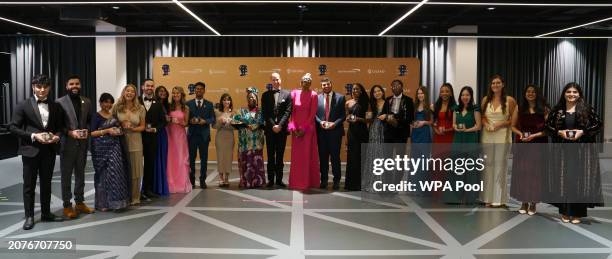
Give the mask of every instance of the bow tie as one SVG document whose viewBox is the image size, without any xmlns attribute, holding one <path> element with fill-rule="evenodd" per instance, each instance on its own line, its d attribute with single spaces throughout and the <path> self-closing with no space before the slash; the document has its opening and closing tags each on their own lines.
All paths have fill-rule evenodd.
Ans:
<svg viewBox="0 0 612 259">
<path fill-rule="evenodd" d="M 271 90 L 273 93 L 277 93 L 281 91 L 278 89 L 273 89 Z"/>
<path fill-rule="evenodd" d="M 48 104 L 48 99 L 44 99 L 46 100 L 38 100 L 37 103 L 40 104 L 41 103 Z"/>
<path fill-rule="evenodd" d="M 154 98 L 149 98 L 145 97 L 144 100 L 145 101 L 152 101 L 150 102 L 154 101 Z"/>
</svg>

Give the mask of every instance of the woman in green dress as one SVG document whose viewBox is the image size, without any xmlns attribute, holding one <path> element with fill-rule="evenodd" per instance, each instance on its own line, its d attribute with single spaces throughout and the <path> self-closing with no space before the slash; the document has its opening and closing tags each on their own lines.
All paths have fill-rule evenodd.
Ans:
<svg viewBox="0 0 612 259">
<path fill-rule="evenodd" d="M 481 116 L 479 107 L 474 102 L 473 90 L 470 86 L 466 86 L 461 89 L 458 104 L 453 115 L 453 128 L 455 132 L 453 139 L 453 158 L 478 158 L 479 150 L 479 132 L 481 128 Z M 463 191 L 452 189 L 454 190 L 444 192 L 443 198 L 444 202 L 451 204 L 471 204 L 476 203 L 479 193 L 478 191 Z M 458 172 L 447 172 L 447 177 L 454 189 L 456 181 L 462 181 L 466 184 L 476 184 L 480 179 L 478 171 L 466 171 L 459 175 Z"/>
</svg>

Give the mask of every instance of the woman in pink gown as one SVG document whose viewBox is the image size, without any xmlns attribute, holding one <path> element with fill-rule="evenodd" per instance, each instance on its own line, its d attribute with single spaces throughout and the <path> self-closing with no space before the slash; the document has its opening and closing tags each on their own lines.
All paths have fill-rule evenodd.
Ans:
<svg viewBox="0 0 612 259">
<path fill-rule="evenodd" d="M 312 187 L 318 187 L 320 182 L 319 164 L 315 123 L 315 118 L 318 102 L 317 93 L 311 90 L 310 87 L 312 80 L 308 72 L 302 79 L 301 83 L 302 89 L 294 90 L 291 93 L 293 104 L 292 115 L 289 123 L 288 128 L 292 136 L 291 163 L 290 169 L 289 188 L 300 190 L 306 190 Z"/>
<path fill-rule="evenodd" d="M 170 110 L 168 116 L 169 123 L 167 127 L 168 141 L 167 172 L 168 189 L 170 193 L 187 193 L 191 191 L 192 187 L 189 178 L 189 155 L 187 138 L 185 128 L 188 123 L 189 108 L 185 104 L 185 95 L 184 90 L 180 87 L 174 87 L 172 91 L 172 102 L 170 105 Z"/>
</svg>

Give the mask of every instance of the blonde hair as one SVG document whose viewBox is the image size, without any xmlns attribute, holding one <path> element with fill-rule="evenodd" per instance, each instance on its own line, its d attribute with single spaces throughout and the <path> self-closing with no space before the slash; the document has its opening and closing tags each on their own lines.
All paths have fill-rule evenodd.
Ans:
<svg viewBox="0 0 612 259">
<path fill-rule="evenodd" d="M 181 106 L 181 110 L 184 112 L 188 111 L 187 110 L 187 107 L 185 103 L 185 97 L 186 95 L 183 88 L 179 86 L 175 86 L 172 90 L 171 92 L 174 92 L 172 91 L 176 90 L 181 94 L 181 98 L 179 102 Z M 170 111 L 176 110 L 175 109 L 175 102 L 173 97 L 171 97 L 170 107 Z"/>
<path fill-rule="evenodd" d="M 113 105 L 112 112 L 114 114 L 116 114 L 120 112 L 125 112 L 127 107 L 128 101 L 124 98 L 125 93 L 128 88 L 133 88 L 135 95 L 131 102 L 132 102 L 132 104 L 131 111 L 137 113 L 141 112 L 144 108 L 139 102 L 138 100 L 137 89 L 135 85 L 131 84 L 127 84 L 123 89 L 119 98 L 117 102 Z"/>
</svg>

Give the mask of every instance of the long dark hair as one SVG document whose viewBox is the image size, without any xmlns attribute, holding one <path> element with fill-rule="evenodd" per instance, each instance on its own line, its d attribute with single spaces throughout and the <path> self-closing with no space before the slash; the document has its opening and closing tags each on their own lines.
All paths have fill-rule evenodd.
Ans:
<svg viewBox="0 0 612 259">
<path fill-rule="evenodd" d="M 424 96 L 423 107 L 423 111 L 425 114 L 425 120 L 429 120 L 431 117 L 431 111 L 429 101 L 429 97 L 428 88 L 424 86 L 419 86 L 421 87 L 418 87 L 415 93 L 415 101 L 414 105 L 415 109 L 414 108 L 415 118 L 418 111 L 418 108 L 421 103 L 418 97 L 418 94 L 419 90 L 423 92 Z"/>
<path fill-rule="evenodd" d="M 449 118 L 452 114 L 452 109 L 455 105 L 456 107 L 456 102 L 455 98 L 452 84 L 448 83 L 443 83 L 440 88 L 440 90 L 445 87 L 449 89 L 450 93 L 450 95 L 446 112 L 446 117 Z M 434 105 L 434 114 L 433 112 L 434 121 L 438 121 L 438 115 L 441 109 L 443 102 L 442 98 L 439 95 Z"/>
<path fill-rule="evenodd" d="M 156 98 L 161 102 L 162 106 L 167 114 L 169 111 L 169 99 L 171 94 L 162 84 L 155 89 L 155 98 Z M 159 94 L 160 90 L 162 90 L 162 89 L 166 92 L 166 96 L 167 95 L 165 99 L 162 99 Z"/>
<path fill-rule="evenodd" d="M 385 100 L 385 91 L 381 85 L 375 85 L 371 87 L 369 96 L 370 100 L 369 104 L 370 104 L 371 111 L 375 114 L 378 112 L 379 112 L 377 106 L 377 102 L 374 95 L 374 91 L 377 87 L 378 88 L 381 90 L 382 94 L 382 99 Z"/>
<path fill-rule="evenodd" d="M 548 112 L 550 108 L 543 96 L 540 88 L 533 84 L 529 84 L 523 89 L 522 100 L 521 98 L 521 103 L 519 106 L 519 114 L 529 114 L 529 102 L 526 97 L 527 90 L 530 88 L 533 88 L 536 94 L 535 107 L 534 106 L 535 113 L 539 115 L 543 115 L 547 113 Z"/>
<path fill-rule="evenodd" d="M 505 115 L 506 109 L 506 97 L 507 95 L 505 91 L 505 82 L 502 76 L 498 74 L 494 74 L 490 79 L 489 84 L 486 101 L 483 104 L 484 109 L 486 109 L 488 104 L 492 99 L 494 95 L 493 91 L 492 91 L 491 87 L 493 80 L 498 79 L 501 81 L 504 86 L 501 90 L 500 102 L 501 102 L 502 111 Z"/>
<path fill-rule="evenodd" d="M 584 97 L 582 88 L 575 82 L 569 82 L 563 89 L 559 101 L 555 107 L 555 111 L 561 111 L 565 112 L 566 108 L 565 92 L 570 88 L 574 88 L 579 92 L 579 97 L 576 102 L 575 111 L 576 109 L 577 120 L 581 126 L 587 126 L 591 110 L 591 106 L 584 101 Z"/>
<path fill-rule="evenodd" d="M 220 97 L 219 106 L 218 104 L 218 109 L 220 112 L 224 112 L 224 106 L 223 101 L 225 98 L 229 98 L 230 104 L 229 109 L 232 110 L 233 110 L 233 102 L 232 97 L 228 94 L 230 93 L 225 93 Z"/>
<path fill-rule="evenodd" d="M 469 111 L 475 110 L 476 106 L 474 102 L 474 95 L 472 87 L 468 86 L 464 86 L 460 91 L 459 98 L 459 103 L 457 107 L 457 111 L 462 112 L 464 109 L 465 108 Z M 470 100 L 468 105 L 470 105 L 468 107 L 464 107 L 464 103 L 462 102 L 461 97 L 464 91 L 468 91 L 468 92 L 470 95 Z"/>
<path fill-rule="evenodd" d="M 353 89 L 356 87 L 360 89 L 361 93 L 358 100 L 357 99 L 357 104 L 360 106 L 356 107 L 360 109 L 365 109 L 364 113 L 365 112 L 367 112 L 367 108 L 369 103 L 369 99 L 366 91 L 362 84 L 358 83 L 353 83 Z M 356 112 L 359 112 L 357 109 Z"/>
</svg>

